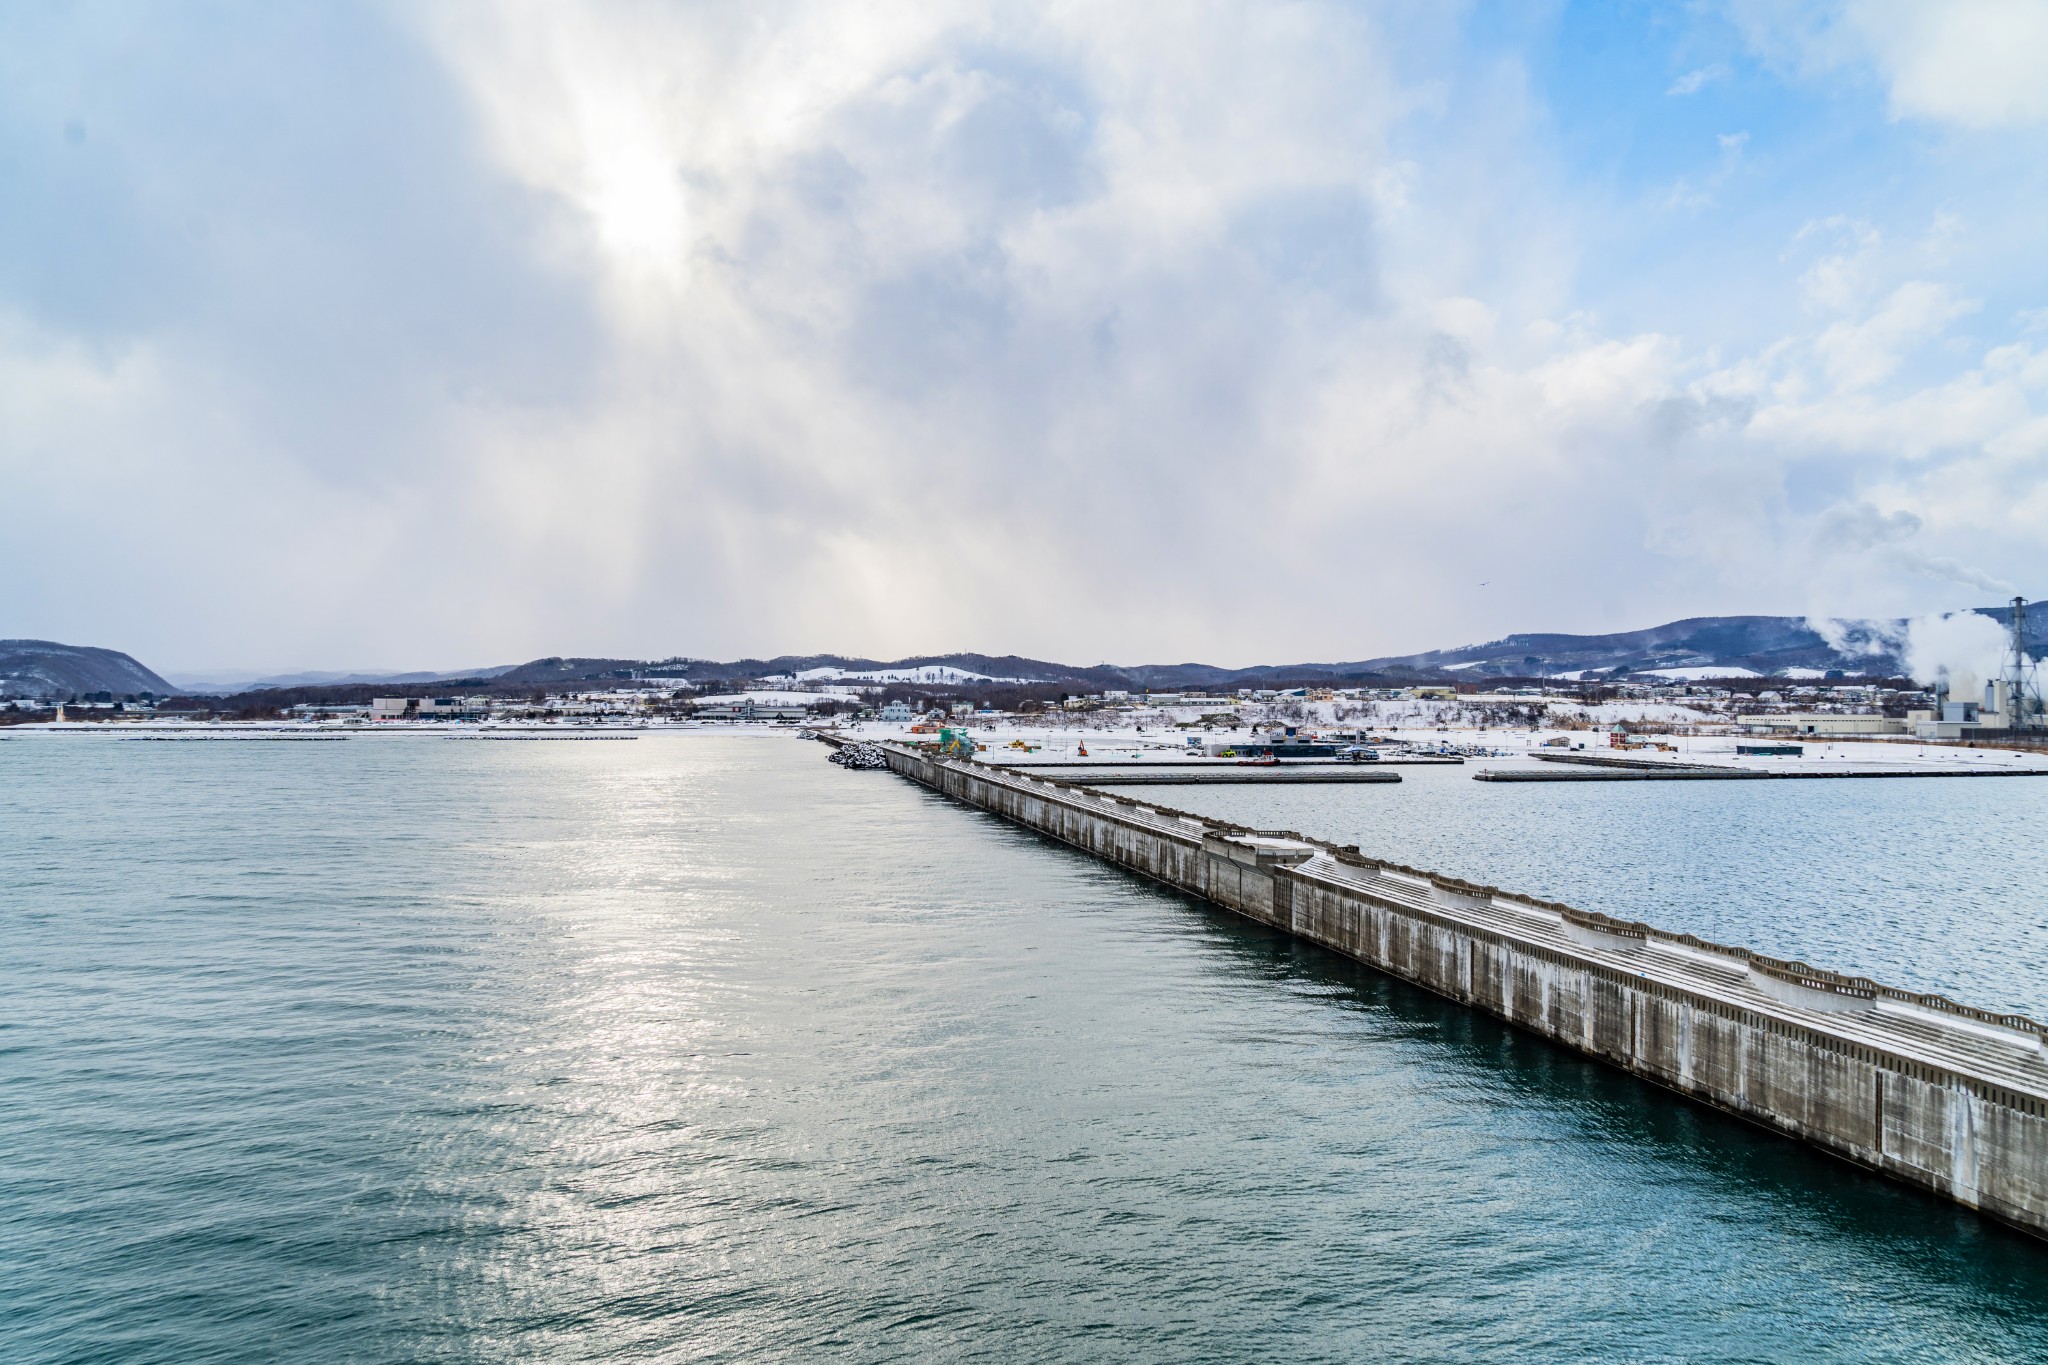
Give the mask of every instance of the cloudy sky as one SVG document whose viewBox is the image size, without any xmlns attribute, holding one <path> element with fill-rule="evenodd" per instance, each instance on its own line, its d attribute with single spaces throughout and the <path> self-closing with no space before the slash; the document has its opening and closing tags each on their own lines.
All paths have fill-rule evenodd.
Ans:
<svg viewBox="0 0 2048 1365">
<path fill-rule="evenodd" d="M 0 633 L 114 646 L 162 670 L 473 666 L 551 654 L 1011 651 L 1081 662 L 1348 660 L 1538 629 L 1611 630 L 1713 612 L 1909 615 L 2048 592 L 2048 80 L 2048 2 L 2006 0 L 1633 3 L 741 3 L 14 3 L 0 9 Z"/>
</svg>

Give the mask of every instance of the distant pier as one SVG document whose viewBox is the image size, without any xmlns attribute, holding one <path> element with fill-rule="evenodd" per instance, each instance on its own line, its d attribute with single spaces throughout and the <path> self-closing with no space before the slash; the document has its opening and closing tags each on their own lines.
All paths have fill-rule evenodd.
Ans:
<svg viewBox="0 0 2048 1365">
<path fill-rule="evenodd" d="M 1474 780 L 1490 782 L 1585 782 L 1719 780 L 1794 780 L 2048 776 L 2048 768 L 1872 768 L 1868 769 L 1775 767 L 1767 769 L 1591 755 L 1531 755 L 1546 765 L 1570 765 L 1523 769 L 1486 769 L 1473 773 Z"/>
<path fill-rule="evenodd" d="M 2048 1238 L 2048 1040 L 2040 1024 L 1760 954 L 1364 857 L 1358 851 L 1286 831 L 1262 831 L 1167 809 L 1079 784 L 882 744 L 891 770 L 922 785 L 1480 1010 L 1662 1086 Z"/>
</svg>

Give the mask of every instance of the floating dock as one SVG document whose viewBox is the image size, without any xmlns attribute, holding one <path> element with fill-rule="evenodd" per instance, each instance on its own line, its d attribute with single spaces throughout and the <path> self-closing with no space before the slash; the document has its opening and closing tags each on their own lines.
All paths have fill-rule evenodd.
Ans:
<svg viewBox="0 0 2048 1365">
<path fill-rule="evenodd" d="M 2048 1042 L 2039 1023 L 1820 969 L 1393 864 L 1293 832 L 1257 830 L 1159 807 L 1067 782 L 880 745 L 896 774 L 1257 921 L 1333 950 L 1677 1092 L 2048 1238 Z"/>
</svg>

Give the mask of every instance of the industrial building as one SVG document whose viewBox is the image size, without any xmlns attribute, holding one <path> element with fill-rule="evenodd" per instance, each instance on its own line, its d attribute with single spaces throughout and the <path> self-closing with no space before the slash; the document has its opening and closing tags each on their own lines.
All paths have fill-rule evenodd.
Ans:
<svg viewBox="0 0 2048 1365">
<path fill-rule="evenodd" d="M 483 718 L 488 715 L 490 707 L 489 699 L 481 696 L 425 698 L 393 697 L 372 698 L 368 715 L 372 721 L 386 721 L 420 719 L 466 720 Z"/>
<path fill-rule="evenodd" d="M 1752 719 L 1752 728 L 1761 728 L 1770 732 L 1819 737 L 1850 737 L 1900 735 L 1907 733 L 1907 721 L 1880 715 L 1825 713 L 1787 713 L 1780 715 L 1759 716 Z"/>
<path fill-rule="evenodd" d="M 1967 675 L 1951 677 L 1945 668 L 1935 684 L 1935 708 L 1907 713 L 1914 735 L 1925 740 L 1967 741 L 1977 739 L 1997 740 L 2017 732 L 2043 732 L 2048 726 L 2039 685 L 2037 664 L 2025 649 L 2026 605 L 2024 597 L 2015 597 L 2010 604 L 2007 647 L 1999 676 L 1983 683 L 1979 701 L 1975 678 Z"/>
</svg>

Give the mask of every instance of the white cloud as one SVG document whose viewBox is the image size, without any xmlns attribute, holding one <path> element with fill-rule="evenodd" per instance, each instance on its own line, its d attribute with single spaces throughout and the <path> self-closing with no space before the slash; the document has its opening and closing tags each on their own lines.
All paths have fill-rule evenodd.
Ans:
<svg viewBox="0 0 2048 1365">
<path fill-rule="evenodd" d="M 1818 3 L 1786 5 L 1770 0 L 1730 0 L 1732 14 L 1759 50 L 1811 73 L 1867 67 L 1884 83 L 1893 116 L 1938 121 L 1974 129 L 2032 126 L 2048 120 L 2048 14 L 2048 0 L 1822 0 Z"/>
<path fill-rule="evenodd" d="M 1845 18 L 1889 80 L 1892 106 L 1899 115 L 1949 121 L 1975 128 L 2038 124 L 2048 117 L 2048 4 L 2038 0 L 1944 0 L 1936 5 L 1910 0 L 1864 0 L 1848 7 Z"/>
<path fill-rule="evenodd" d="M 1869 223 L 1836 215 L 1826 220 L 1805 223 L 1793 237 L 1793 247 L 1812 240 L 1827 239 L 1835 249 L 1812 260 L 1800 277 L 1801 295 L 1811 310 L 1843 313 L 1858 304 L 1867 294 L 1881 261 L 1882 235 Z"/>
<path fill-rule="evenodd" d="M 1682 177 L 1674 184 L 1665 201 L 1666 209 L 1697 209 L 1713 204 L 1718 192 L 1742 170 L 1749 138 L 1747 131 L 1720 135 L 1716 139 L 1719 154 L 1717 166 L 1701 178 Z"/>
<path fill-rule="evenodd" d="M 1976 301 L 1955 299 L 1943 284 L 1918 280 L 1901 283 L 1868 318 L 1831 323 L 1814 342 L 1814 350 L 1833 388 L 1839 392 L 1869 388 L 1897 372 L 1909 347 L 1940 335 L 1950 322 L 1977 310 Z"/>
<path fill-rule="evenodd" d="M 1725 63 L 1714 63 L 1706 66 L 1689 71 L 1678 77 L 1666 91 L 1667 96 L 1680 97 L 1694 95 L 1711 84 L 1727 80 L 1732 73 Z"/>
</svg>

